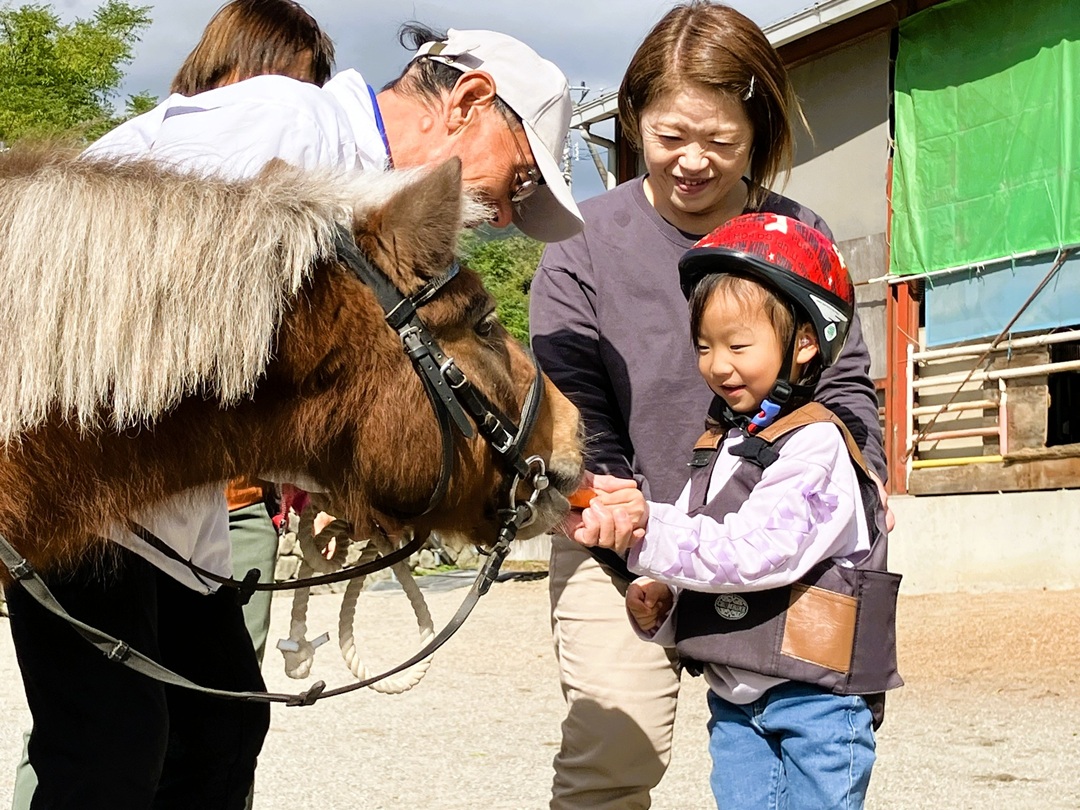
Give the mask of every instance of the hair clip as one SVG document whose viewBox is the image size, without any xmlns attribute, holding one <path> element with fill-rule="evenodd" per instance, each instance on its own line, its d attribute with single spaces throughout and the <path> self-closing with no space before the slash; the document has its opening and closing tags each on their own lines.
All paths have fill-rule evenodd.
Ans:
<svg viewBox="0 0 1080 810">
<path fill-rule="evenodd" d="M 755 84 L 755 78 L 752 73 L 749 84 L 747 89 L 742 96 L 742 101 L 748 101 L 752 98 L 754 94 Z"/>
</svg>

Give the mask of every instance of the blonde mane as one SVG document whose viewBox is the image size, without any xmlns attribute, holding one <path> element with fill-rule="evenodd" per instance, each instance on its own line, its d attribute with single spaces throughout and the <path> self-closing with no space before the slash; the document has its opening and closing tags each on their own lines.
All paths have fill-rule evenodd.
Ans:
<svg viewBox="0 0 1080 810">
<path fill-rule="evenodd" d="M 336 227 L 362 218 L 416 179 L 416 172 L 312 173 L 277 164 L 253 180 L 214 180 L 175 171 L 144 161 L 77 160 L 47 156 L 37 160 L 0 160 L 0 443 L 9 442 L 53 413 L 89 429 L 104 419 L 116 430 L 145 423 L 178 403 L 182 396 L 196 392 L 231 404 L 250 394 L 267 365 L 283 311 L 318 261 L 332 255 Z"/>
</svg>

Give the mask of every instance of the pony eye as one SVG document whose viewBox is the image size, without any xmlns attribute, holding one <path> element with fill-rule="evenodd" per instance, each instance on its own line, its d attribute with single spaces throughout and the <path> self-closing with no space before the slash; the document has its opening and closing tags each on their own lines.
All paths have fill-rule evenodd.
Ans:
<svg viewBox="0 0 1080 810">
<path fill-rule="evenodd" d="M 494 331 L 499 322 L 496 313 L 489 313 L 477 323 L 474 330 L 478 336 L 485 337 L 490 337 Z"/>
</svg>

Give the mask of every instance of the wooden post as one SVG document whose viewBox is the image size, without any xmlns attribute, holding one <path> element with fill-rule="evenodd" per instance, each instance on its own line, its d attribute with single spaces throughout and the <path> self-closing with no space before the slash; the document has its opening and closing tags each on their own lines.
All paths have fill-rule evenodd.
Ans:
<svg viewBox="0 0 1080 810">
<path fill-rule="evenodd" d="M 886 300 L 887 378 L 891 384 L 886 386 L 884 443 L 888 473 L 888 491 L 892 494 L 908 494 L 906 453 L 909 422 L 911 418 L 907 388 L 909 376 L 909 344 L 918 349 L 918 332 L 920 317 L 920 302 L 913 297 L 910 283 L 889 284 Z M 886 190 L 887 216 L 886 233 L 891 235 L 893 159 L 890 155 L 887 165 Z M 890 255 L 891 242 L 887 238 L 885 259 L 886 271 L 891 266 Z"/>
<path fill-rule="evenodd" d="M 919 323 L 919 302 L 913 298 L 909 283 L 890 284 L 886 302 L 888 367 L 887 376 L 892 384 L 887 387 L 885 405 L 885 447 L 889 478 L 889 492 L 895 494 L 907 494 L 907 478 L 905 456 L 907 448 L 907 435 L 910 416 L 906 389 L 908 376 L 908 344 L 917 344 Z"/>
<path fill-rule="evenodd" d="M 624 135 L 617 115 L 615 121 L 614 139 L 616 143 L 617 156 L 616 161 L 616 181 L 620 184 L 638 176 L 638 153 Z"/>
</svg>

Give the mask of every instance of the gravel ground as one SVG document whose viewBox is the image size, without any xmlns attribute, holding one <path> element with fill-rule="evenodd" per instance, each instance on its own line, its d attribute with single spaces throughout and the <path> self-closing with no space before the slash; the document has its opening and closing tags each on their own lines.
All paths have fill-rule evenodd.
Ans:
<svg viewBox="0 0 1080 810">
<path fill-rule="evenodd" d="M 364 691 L 301 709 L 276 707 L 260 763 L 255 806 L 261 810 L 326 810 L 544 808 L 563 710 L 547 624 L 547 582 L 542 580 L 498 582 L 457 636 L 439 653 L 424 683 L 406 695 L 389 697 Z M 1080 715 L 1080 592 L 1021 591 L 1001 594 L 902 596 L 900 618 L 901 668 L 908 685 L 890 697 L 887 718 L 879 737 L 879 757 L 868 803 L 870 808 L 1009 808 L 1013 810 L 1080 808 L 1080 742 L 1073 719 Z M 677 726 L 672 768 L 653 796 L 656 809 L 713 807 L 707 784 L 708 758 L 704 740 L 705 706 L 702 680 L 686 678 Z M 410 614 L 399 592 L 376 591 L 363 594 L 357 611 L 375 619 L 361 637 L 373 668 L 396 662 L 415 647 Z M 20 732 L 29 723 L 7 630 L 0 629 L 0 772 L 11 775 L 21 744 Z M 309 617 L 310 636 L 335 628 L 339 596 L 314 596 Z M 345 682 L 348 674 L 331 644 L 318 651 L 315 675 L 333 685 Z M 427 597 L 438 625 L 453 615 L 465 590 L 430 590 Z M 297 691 L 298 683 L 285 678 L 277 651 L 269 650 L 264 670 L 272 691 Z M 286 634 L 290 599 L 275 599 L 272 639 Z M 11 778 L 0 775 L 0 809 L 10 805 Z"/>
</svg>

